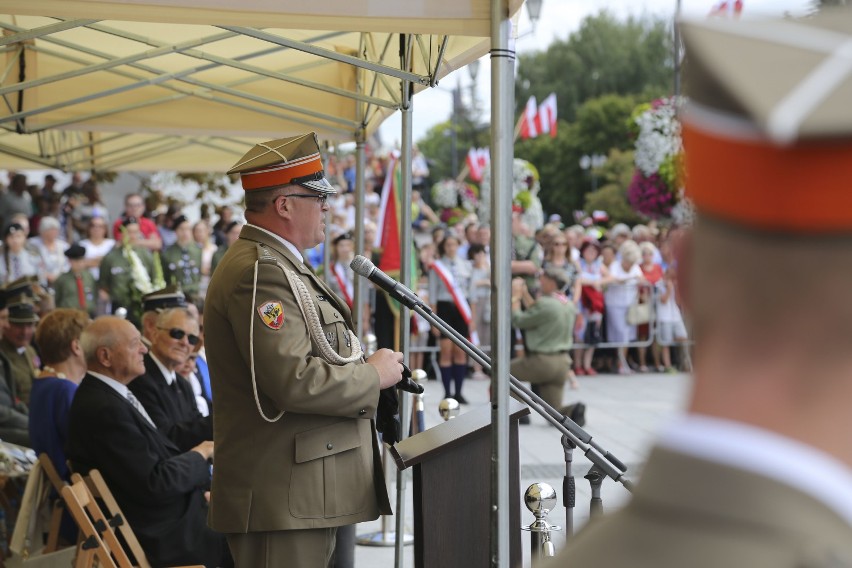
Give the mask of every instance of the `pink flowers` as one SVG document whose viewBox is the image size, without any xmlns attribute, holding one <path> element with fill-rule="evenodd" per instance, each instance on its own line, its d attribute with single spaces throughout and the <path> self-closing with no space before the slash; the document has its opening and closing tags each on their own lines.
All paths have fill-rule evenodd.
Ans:
<svg viewBox="0 0 852 568">
<path fill-rule="evenodd" d="M 655 173 L 648 177 L 644 176 L 641 171 L 637 170 L 634 175 L 627 193 L 628 201 L 636 211 L 651 218 L 669 217 L 676 200 L 674 195 L 667 186 L 659 174 Z"/>
</svg>

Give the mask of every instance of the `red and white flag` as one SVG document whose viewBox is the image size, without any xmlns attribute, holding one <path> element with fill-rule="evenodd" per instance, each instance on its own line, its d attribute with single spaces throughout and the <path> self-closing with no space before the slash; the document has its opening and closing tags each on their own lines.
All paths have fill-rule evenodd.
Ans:
<svg viewBox="0 0 852 568">
<path fill-rule="evenodd" d="M 539 106 L 536 121 L 539 133 L 544 134 L 549 133 L 551 138 L 555 138 L 557 134 L 557 102 L 555 93 L 551 93 Z"/>
<path fill-rule="evenodd" d="M 478 182 L 481 181 L 485 170 L 490 163 L 490 148 L 470 148 L 466 160 L 471 180 Z"/>
<path fill-rule="evenodd" d="M 531 96 L 528 100 L 524 111 L 521 117 L 521 122 L 520 135 L 522 139 L 534 138 L 538 136 L 539 133 L 536 124 L 536 119 L 538 111 L 537 102 L 535 97 Z"/>
<path fill-rule="evenodd" d="M 743 8 L 743 0 L 723 0 L 714 5 L 709 14 L 709 17 L 739 17 Z"/>
</svg>

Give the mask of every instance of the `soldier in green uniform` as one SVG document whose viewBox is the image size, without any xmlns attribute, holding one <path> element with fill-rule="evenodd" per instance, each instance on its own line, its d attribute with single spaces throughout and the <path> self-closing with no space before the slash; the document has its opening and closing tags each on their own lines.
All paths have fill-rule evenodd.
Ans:
<svg viewBox="0 0 852 568">
<path fill-rule="evenodd" d="M 113 312 L 120 307 L 126 308 L 131 316 L 132 321 L 138 318 L 132 314 L 141 313 L 141 297 L 142 291 L 140 287 L 145 282 L 150 288 L 150 280 L 154 270 L 154 263 L 151 254 L 145 249 L 136 245 L 141 235 L 138 220 L 134 217 L 127 217 L 122 224 L 124 228 L 123 240 L 126 239 L 126 243 L 118 243 L 101 261 L 98 287 L 104 298 L 111 300 Z M 133 322 L 138 325 L 138 321 Z"/>
<path fill-rule="evenodd" d="M 675 241 L 678 300 L 695 333 L 694 372 L 685 412 L 662 428 L 627 505 L 589 523 L 548 567 L 712 568 L 836 568 L 852 566 L 852 307 L 848 294 L 852 284 L 852 114 L 849 107 L 852 80 L 848 47 L 852 41 L 852 9 L 828 8 L 803 18 L 696 19 L 679 21 L 686 55 L 684 88 L 689 97 L 680 110 L 685 192 L 696 212 L 691 234 Z"/>
<path fill-rule="evenodd" d="M 527 352 L 525 357 L 512 359 L 510 371 L 517 379 L 532 383 L 534 391 L 547 403 L 580 424 L 584 423 L 585 404 L 578 403 L 563 407 L 564 384 L 571 370 L 571 359 L 569 351 L 573 345 L 573 332 L 576 315 L 576 306 L 563 292 L 570 279 L 565 271 L 557 267 L 548 267 L 540 277 L 538 297 L 534 300 L 530 297 L 524 280 L 517 278 L 512 281 L 512 324 L 525 332 Z"/>
<path fill-rule="evenodd" d="M 326 568 L 332 555 L 337 527 L 374 519 L 390 510 L 383 477 L 375 421 L 381 390 L 401 380 L 401 354 L 382 348 L 365 360 L 353 327 L 349 307 L 304 263 L 301 251 L 315 246 L 324 239 L 327 197 L 336 192 L 325 178 L 315 133 L 256 144 L 229 173 L 239 173 L 246 193 L 246 225 L 212 276 L 205 304 L 205 339 L 212 383 L 216 455 L 210 503 L 209 525 L 226 534 L 237 566 Z"/>
<path fill-rule="evenodd" d="M 161 256 L 164 277 L 166 284 L 177 284 L 190 302 L 196 300 L 199 292 L 201 274 L 202 250 L 192 238 L 192 226 L 186 217 L 182 215 L 175 219 L 173 227 L 177 238 L 176 242 L 165 249 Z"/>
<path fill-rule="evenodd" d="M 9 325 L 3 332 L 2 340 L 0 340 L 0 352 L 8 361 L 10 366 L 12 382 L 14 386 L 13 391 L 24 404 L 28 405 L 33 380 L 42 365 L 35 349 L 32 345 L 35 326 L 39 319 L 35 312 L 35 307 L 31 300 L 25 296 L 19 296 L 10 301 L 8 307 L 9 319 Z"/>
<path fill-rule="evenodd" d="M 69 308 L 80 309 L 87 312 L 90 317 L 95 317 L 97 308 L 96 299 L 97 284 L 93 275 L 85 266 L 85 247 L 75 243 L 65 251 L 65 255 L 70 261 L 70 270 L 60 275 L 55 281 L 53 286 L 55 293 L 55 307 L 60 308 Z"/>
</svg>

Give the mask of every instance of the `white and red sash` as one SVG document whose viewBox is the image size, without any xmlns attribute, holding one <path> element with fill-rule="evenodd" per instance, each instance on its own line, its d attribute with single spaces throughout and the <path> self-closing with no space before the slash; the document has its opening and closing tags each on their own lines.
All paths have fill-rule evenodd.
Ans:
<svg viewBox="0 0 852 568">
<path fill-rule="evenodd" d="M 344 297 L 346 303 L 351 310 L 353 306 L 354 289 L 353 283 L 349 278 L 348 280 L 344 267 L 339 263 L 335 263 L 333 266 L 333 273 L 339 288 Z"/>
<path fill-rule="evenodd" d="M 464 293 L 460 288 L 449 269 L 438 260 L 434 260 L 431 267 L 434 272 L 442 281 L 452 297 L 454 302 L 469 330 L 469 338 L 471 342 L 478 345 L 479 341 L 478 335 L 472 324 L 472 311 Z"/>
</svg>

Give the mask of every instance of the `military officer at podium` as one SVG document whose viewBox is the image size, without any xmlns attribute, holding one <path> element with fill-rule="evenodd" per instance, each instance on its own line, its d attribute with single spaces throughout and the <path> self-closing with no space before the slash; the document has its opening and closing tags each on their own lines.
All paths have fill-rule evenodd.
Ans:
<svg viewBox="0 0 852 568">
<path fill-rule="evenodd" d="M 852 10 L 823 11 L 807 19 L 685 22 L 682 26 L 687 56 L 686 83 L 690 99 L 681 113 L 687 191 L 698 213 L 692 235 L 682 243 L 677 263 L 679 292 L 695 334 L 694 383 L 686 415 L 664 430 L 649 458 L 630 502 L 620 511 L 593 522 L 571 543 L 553 566 L 683 568 L 852 567 L 852 373 L 852 191 L 852 113 L 849 106 L 852 83 L 848 47 L 852 41 Z"/>
<path fill-rule="evenodd" d="M 336 527 L 374 519 L 390 510 L 382 472 L 374 422 L 380 389 L 394 385 L 402 378 L 401 354 L 382 348 L 365 361 L 351 322 L 350 310 L 304 262 L 301 251 L 323 242 L 328 197 L 335 192 L 325 176 L 315 133 L 256 144 L 228 173 L 239 173 L 245 194 L 247 224 L 224 256 L 211 279 L 205 307 L 205 333 L 214 399 L 214 438 L 217 449 L 209 521 L 212 528 L 227 534 L 237 567 L 326 567 L 333 552 Z"/>
</svg>

